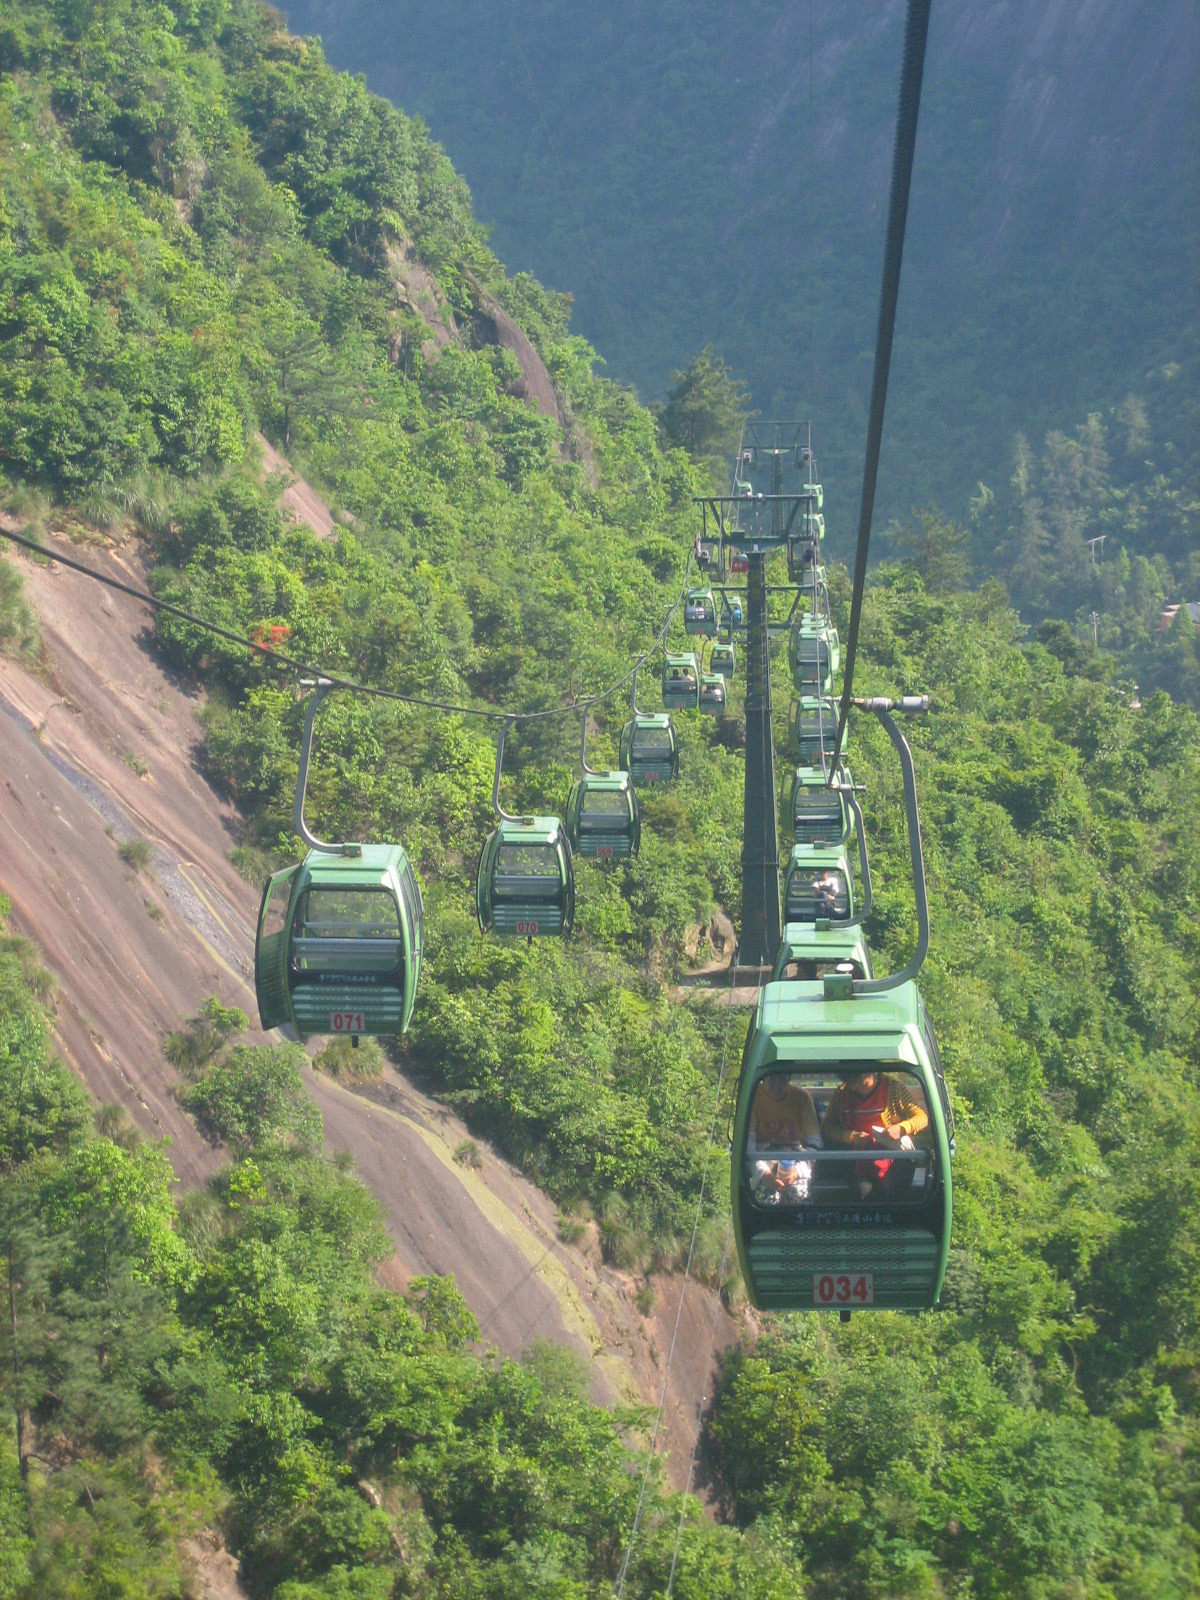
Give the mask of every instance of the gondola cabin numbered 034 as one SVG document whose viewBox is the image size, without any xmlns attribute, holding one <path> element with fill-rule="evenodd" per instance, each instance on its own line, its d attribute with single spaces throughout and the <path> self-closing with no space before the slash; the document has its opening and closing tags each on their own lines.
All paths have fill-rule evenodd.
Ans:
<svg viewBox="0 0 1200 1600">
<path fill-rule="evenodd" d="M 772 1311 L 920 1310 L 937 1304 L 947 1264 L 952 1206 L 953 1121 L 931 1022 L 914 982 L 843 1000 L 827 1000 L 823 982 L 773 981 L 764 986 L 743 1057 L 731 1149 L 734 1234 L 751 1304 Z"/>
</svg>

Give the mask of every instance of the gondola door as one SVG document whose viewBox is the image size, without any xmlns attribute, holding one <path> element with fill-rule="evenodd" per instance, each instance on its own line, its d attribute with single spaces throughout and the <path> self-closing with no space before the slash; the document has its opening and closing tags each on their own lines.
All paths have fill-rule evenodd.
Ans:
<svg viewBox="0 0 1200 1600">
<path fill-rule="evenodd" d="M 264 1030 L 285 1025 L 292 1021 L 287 969 L 290 928 L 289 910 L 296 882 L 302 870 L 300 864 L 271 875 L 265 888 L 259 912 L 255 958 L 255 985 L 261 1025 Z"/>
</svg>

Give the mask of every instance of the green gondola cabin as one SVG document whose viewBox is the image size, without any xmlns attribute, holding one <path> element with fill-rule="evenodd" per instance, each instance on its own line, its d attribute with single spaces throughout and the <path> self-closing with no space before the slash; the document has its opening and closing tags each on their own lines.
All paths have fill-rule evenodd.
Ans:
<svg viewBox="0 0 1200 1600">
<path fill-rule="evenodd" d="M 662 695 L 664 708 L 667 712 L 678 710 L 697 710 L 699 702 L 700 672 L 696 658 L 692 653 L 674 654 L 668 652 L 665 656 L 662 671 Z"/>
<path fill-rule="evenodd" d="M 575 892 L 571 846 L 563 822 L 557 817 L 503 819 L 484 841 L 477 869 L 476 900 L 479 928 L 506 936 L 529 937 L 569 934 L 573 925 Z"/>
<path fill-rule="evenodd" d="M 828 975 L 852 981 L 870 979 L 873 975 L 869 952 L 861 928 L 844 924 L 820 924 L 811 921 L 785 923 L 773 969 L 773 982 L 822 982 Z"/>
<path fill-rule="evenodd" d="M 794 845 L 786 871 L 784 891 L 784 916 L 786 922 L 826 920 L 832 923 L 846 922 L 854 913 L 853 879 L 848 859 L 843 849 L 833 846 Z"/>
<path fill-rule="evenodd" d="M 656 786 L 671 781 L 678 775 L 679 761 L 678 740 L 671 717 L 664 713 L 639 713 L 623 724 L 619 747 L 619 766 L 630 775 L 635 787 Z"/>
<path fill-rule="evenodd" d="M 792 755 L 800 765 L 819 767 L 833 758 L 837 731 L 837 709 L 832 699 L 806 696 L 792 702 L 789 712 L 789 744 Z"/>
<path fill-rule="evenodd" d="M 819 553 L 817 541 L 804 534 L 799 534 L 789 538 L 787 545 L 788 576 L 791 583 L 807 588 L 811 585 L 814 567 L 821 573 L 825 570 L 818 565 Z"/>
<path fill-rule="evenodd" d="M 717 672 L 702 673 L 699 697 L 699 708 L 702 713 L 713 715 L 724 715 L 727 697 L 725 677 Z"/>
<path fill-rule="evenodd" d="M 726 680 L 730 680 L 736 675 L 736 647 L 731 642 L 714 644 L 710 656 L 710 666 L 713 672 L 721 674 Z"/>
<path fill-rule="evenodd" d="M 829 785 L 822 767 L 796 767 L 791 787 L 789 808 L 795 845 L 826 844 L 844 846 L 850 838 L 853 826 L 852 814 L 844 796 Z M 849 788 L 853 785 L 849 771 L 843 768 L 837 776 L 837 782 Z"/>
<path fill-rule="evenodd" d="M 775 1311 L 923 1310 L 937 1304 L 945 1274 L 951 1236 L 953 1120 L 932 1025 L 914 982 L 878 994 L 828 1001 L 820 984 L 770 982 L 763 988 L 747 1041 L 737 1093 L 731 1153 L 734 1236 L 749 1299 L 758 1308 Z"/>
<path fill-rule="evenodd" d="M 566 828 L 573 852 L 584 858 L 601 860 L 636 856 L 640 847 L 641 827 L 640 812 L 633 780 L 627 771 L 586 773 L 575 780 L 569 796 L 566 814 Z"/>
<path fill-rule="evenodd" d="M 789 637 L 789 660 L 794 686 L 801 695 L 831 694 L 833 676 L 840 668 L 841 656 L 838 632 L 831 624 L 820 622 L 808 615 L 795 622 Z"/>
<path fill-rule="evenodd" d="M 718 631 L 718 617 L 715 599 L 711 589 L 692 589 L 685 594 L 683 610 L 685 631 L 689 636 L 715 637 Z"/>
<path fill-rule="evenodd" d="M 364 844 L 340 854 L 310 851 L 302 863 L 272 875 L 260 903 L 255 956 L 255 984 L 262 1028 L 290 1026 L 301 1039 L 319 1034 L 385 1036 L 403 1034 L 411 1018 L 419 975 L 423 935 L 423 906 L 420 890 L 404 849 L 398 844 Z"/>
</svg>

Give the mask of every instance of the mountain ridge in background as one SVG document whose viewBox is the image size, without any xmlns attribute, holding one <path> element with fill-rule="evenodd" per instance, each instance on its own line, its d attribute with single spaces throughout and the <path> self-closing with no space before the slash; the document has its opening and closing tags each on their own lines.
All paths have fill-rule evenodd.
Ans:
<svg viewBox="0 0 1200 1600">
<path fill-rule="evenodd" d="M 625 0 L 593 10 L 534 0 L 515 6 L 292 0 L 287 13 L 296 31 L 320 34 L 333 64 L 366 73 L 370 86 L 423 117 L 471 186 L 476 209 L 506 265 L 575 291 L 575 327 L 605 354 L 609 373 L 651 398 L 709 341 L 746 383 L 762 415 L 811 415 L 819 426 L 826 474 L 836 486 L 830 537 L 848 540 L 861 464 L 904 12 L 902 0 L 868 8 L 841 0 L 687 4 Z M 1197 280 L 1200 43 L 1194 9 L 1181 0 L 1159 4 L 1010 2 L 933 8 L 878 506 L 881 523 L 934 500 L 961 517 L 980 477 L 993 486 L 1009 472 L 1013 435 L 1072 426 L 1091 411 L 1119 405 L 1167 363 L 1183 361 L 1186 375 L 1156 425 L 1195 457 L 1187 388 L 1196 368 Z"/>
</svg>

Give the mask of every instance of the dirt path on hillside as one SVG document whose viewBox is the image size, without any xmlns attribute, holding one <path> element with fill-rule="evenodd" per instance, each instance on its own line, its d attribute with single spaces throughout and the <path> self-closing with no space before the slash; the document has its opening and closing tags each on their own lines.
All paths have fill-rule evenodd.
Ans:
<svg viewBox="0 0 1200 1600">
<path fill-rule="evenodd" d="M 199 1133 L 173 1096 L 176 1075 L 161 1053 L 161 1039 L 213 993 L 255 1017 L 252 964 L 258 890 L 240 878 L 227 858 L 239 835 L 238 815 L 207 783 L 198 765 L 198 700 L 164 671 L 150 651 L 147 613 L 136 602 L 55 564 L 42 565 L 18 561 L 41 626 L 47 675 L 39 677 L 0 657 L 0 885 L 13 901 L 13 926 L 38 944 L 59 985 L 56 1031 L 61 1052 L 99 1101 L 122 1104 L 146 1135 L 171 1139 L 170 1158 L 182 1184 L 199 1185 L 224 1159 Z M 382 1277 L 399 1288 L 416 1273 L 452 1273 L 481 1325 L 483 1339 L 511 1356 L 541 1337 L 576 1347 L 593 1365 L 593 1398 L 603 1403 L 634 1399 L 657 1406 L 679 1304 L 680 1279 L 658 1279 L 655 1311 L 644 1319 L 632 1304 L 632 1283 L 601 1265 L 596 1250 L 567 1247 L 558 1239 L 554 1204 L 480 1140 L 478 1169 L 458 1165 L 453 1153 L 469 1131 L 448 1109 L 389 1066 L 379 1083 L 357 1092 L 311 1073 L 329 1149 L 346 1150 L 383 1207 L 397 1250 Z M 700 1395 L 712 1392 L 706 1357 L 713 1328 L 718 1353 L 737 1333 L 711 1291 L 687 1285 L 660 1434 L 672 1481 L 686 1478 Z M 125 582 L 145 582 L 134 549 L 71 550 Z M 121 859 L 118 846 L 137 837 L 151 842 L 153 857 L 141 873 Z"/>
</svg>

